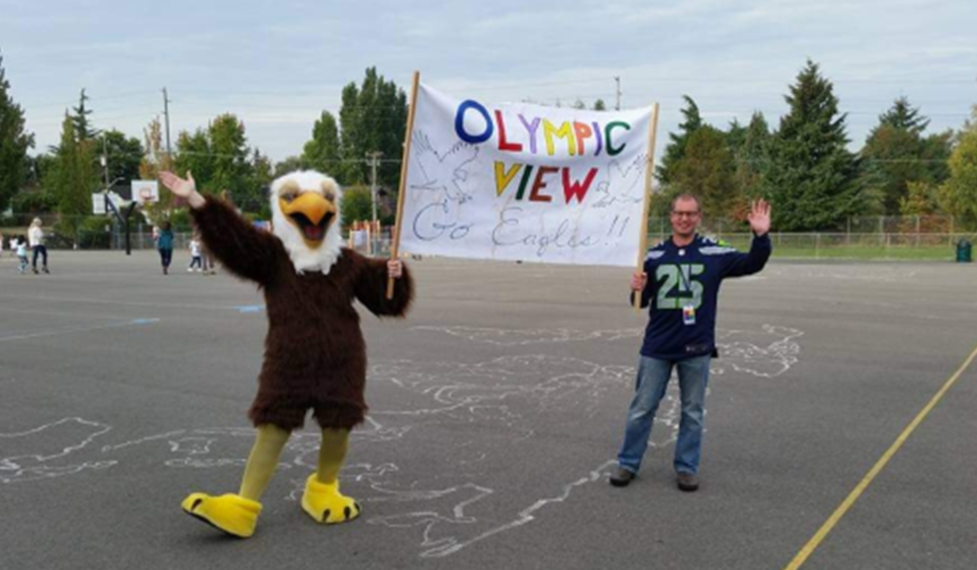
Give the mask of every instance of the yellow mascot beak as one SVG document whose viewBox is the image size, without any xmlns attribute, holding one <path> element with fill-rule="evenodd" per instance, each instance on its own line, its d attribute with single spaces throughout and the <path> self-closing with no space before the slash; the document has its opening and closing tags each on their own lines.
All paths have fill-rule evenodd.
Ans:
<svg viewBox="0 0 977 570">
<path fill-rule="evenodd" d="M 316 192 L 303 192 L 297 197 L 289 201 L 286 197 L 279 197 L 279 205 L 286 218 L 301 231 L 303 237 L 309 247 L 318 247 L 322 242 L 331 223 L 337 212 L 337 208 L 333 202 Z"/>
</svg>

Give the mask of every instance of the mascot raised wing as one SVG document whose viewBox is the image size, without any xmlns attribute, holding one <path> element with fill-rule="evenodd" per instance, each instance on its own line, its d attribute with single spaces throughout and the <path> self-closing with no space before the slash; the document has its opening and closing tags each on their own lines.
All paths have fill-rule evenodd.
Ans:
<svg viewBox="0 0 977 570">
<path fill-rule="evenodd" d="M 160 180 L 176 195 L 187 199 L 205 245 L 230 272 L 257 283 L 264 294 L 269 322 L 264 361 L 258 380 L 258 392 L 248 414 L 258 432 L 248 459 L 239 492 L 213 496 L 202 493 L 191 493 L 182 504 L 183 511 L 229 534 L 243 538 L 253 535 L 262 508 L 260 500 L 274 473 L 282 451 L 292 431 L 301 427 L 310 408 L 323 433 L 316 471 L 308 477 L 301 506 L 318 523 L 333 524 L 355 519 L 361 508 L 352 498 L 340 494 L 338 476 L 347 452 L 349 431 L 363 421 L 367 407 L 364 400 L 366 352 L 354 299 L 378 316 L 404 317 L 413 298 L 413 283 L 407 268 L 398 260 L 372 260 L 342 246 L 339 228 L 340 188 L 333 179 L 313 171 L 289 174 L 274 181 L 270 195 L 274 233 L 256 230 L 222 200 L 200 195 L 190 174 L 186 180 L 166 171 Z M 388 277 L 396 278 L 392 299 L 385 298 Z"/>
</svg>

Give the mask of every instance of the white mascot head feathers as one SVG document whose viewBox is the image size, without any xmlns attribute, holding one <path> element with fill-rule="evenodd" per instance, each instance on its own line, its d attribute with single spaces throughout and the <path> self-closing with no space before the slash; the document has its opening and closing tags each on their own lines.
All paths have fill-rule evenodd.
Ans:
<svg viewBox="0 0 977 570">
<path fill-rule="evenodd" d="M 270 204 L 273 215 L 273 231 L 285 247 L 297 272 L 318 271 L 327 274 L 340 256 L 342 243 L 340 232 L 340 187 L 334 179 L 314 171 L 298 171 L 278 178 L 272 184 L 270 192 Z"/>
</svg>

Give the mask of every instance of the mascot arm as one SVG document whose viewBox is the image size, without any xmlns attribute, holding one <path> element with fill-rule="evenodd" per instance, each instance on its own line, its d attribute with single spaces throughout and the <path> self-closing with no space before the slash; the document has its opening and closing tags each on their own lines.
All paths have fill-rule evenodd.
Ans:
<svg viewBox="0 0 977 570">
<path fill-rule="evenodd" d="M 198 227 L 203 241 L 209 251 L 230 271 L 240 277 L 257 282 L 262 285 L 267 285 L 275 275 L 277 246 L 276 239 L 272 234 L 254 228 L 226 203 L 212 196 L 205 196 L 206 204 L 198 209 L 190 209 Z"/>
<path fill-rule="evenodd" d="M 403 265 L 403 271 L 401 277 L 394 280 L 394 291 L 391 299 L 386 298 L 388 276 L 386 259 L 371 259 L 347 250 L 344 255 L 352 253 L 357 270 L 357 277 L 355 287 L 355 296 L 369 311 L 378 316 L 388 316 L 401 317 L 405 316 L 410 307 L 414 293 L 414 286 L 411 274 L 406 264 Z"/>
</svg>

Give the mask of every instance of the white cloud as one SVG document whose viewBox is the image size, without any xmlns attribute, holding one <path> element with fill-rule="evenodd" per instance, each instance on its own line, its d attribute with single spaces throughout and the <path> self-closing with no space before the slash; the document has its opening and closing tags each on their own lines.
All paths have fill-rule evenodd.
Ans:
<svg viewBox="0 0 977 570">
<path fill-rule="evenodd" d="M 36 4 L 0 0 L 0 44 L 12 95 L 27 111 L 29 128 L 36 130 L 39 150 L 56 142 L 65 107 L 76 105 L 80 90 L 87 87 L 98 127 L 116 126 L 134 136 L 162 109 L 162 86 L 170 90 L 173 132 L 196 129 L 221 112 L 234 112 L 247 124 L 249 142 L 276 159 L 299 153 L 322 109 L 338 110 L 342 85 L 362 79 L 364 68 L 372 66 L 407 89 L 413 69 L 421 69 L 424 80 L 451 94 L 477 96 L 488 101 L 592 102 L 598 97 L 613 106 L 616 77 L 620 77 L 624 107 L 663 103 L 661 136 L 677 126 L 682 93 L 692 95 L 706 117 L 722 128 L 733 118 L 745 123 L 755 109 L 764 112 L 773 127 L 786 108 L 783 95 L 809 57 L 835 85 L 848 119 L 850 137 L 857 143 L 896 97 L 903 95 L 932 115 L 934 131 L 961 125 L 977 98 L 977 4 L 967 0 L 934 3 L 912 0 L 814 3 L 800 0 L 653 2 L 634 0 L 598 3 L 502 0 L 493 3 L 363 2 L 344 6 L 297 2 L 264 6 L 225 1 L 204 3 L 173 0 L 164 16 L 124 0 L 79 3 L 57 0 Z"/>
</svg>

